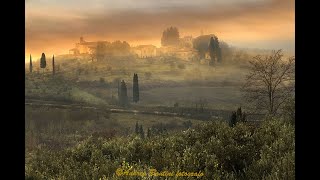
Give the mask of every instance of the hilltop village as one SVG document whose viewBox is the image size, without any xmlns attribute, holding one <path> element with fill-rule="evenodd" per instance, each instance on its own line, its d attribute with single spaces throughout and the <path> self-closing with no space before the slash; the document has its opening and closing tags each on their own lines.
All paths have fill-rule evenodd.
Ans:
<svg viewBox="0 0 320 180">
<path fill-rule="evenodd" d="M 161 47 L 157 47 L 151 44 L 145 44 L 134 46 L 130 46 L 129 42 L 123 41 L 116 41 L 112 42 L 106 41 L 96 41 L 94 42 L 85 40 L 84 37 L 80 37 L 80 42 L 75 43 L 75 47 L 69 50 L 69 54 L 77 56 L 90 55 L 94 59 L 100 60 L 110 57 L 133 56 L 138 59 L 154 58 L 165 57 L 173 57 L 180 60 L 185 61 L 201 61 L 202 65 L 204 63 L 210 64 L 210 60 L 213 61 L 219 61 L 219 55 L 221 58 L 221 49 L 219 45 L 219 41 L 217 37 L 213 34 L 207 35 L 201 35 L 195 38 L 188 36 L 180 37 L 178 29 L 175 27 L 169 27 L 163 32 L 161 40 Z"/>
</svg>

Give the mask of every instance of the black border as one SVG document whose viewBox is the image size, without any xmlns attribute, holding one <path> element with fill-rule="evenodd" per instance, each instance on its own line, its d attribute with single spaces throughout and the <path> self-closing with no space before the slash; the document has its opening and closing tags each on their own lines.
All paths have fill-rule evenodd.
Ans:
<svg viewBox="0 0 320 180">
<path fill-rule="evenodd" d="M 2 112 L 1 117 L 1 151 L 2 149 L 1 157 L 5 160 L 2 164 L 1 173 L 0 177 L 11 177 L 8 179 L 24 179 L 25 175 L 25 143 L 24 98 L 25 62 L 24 64 L 25 54 L 25 2 L 17 0 L 17 2 L 13 1 L 6 1 L 2 3 L 1 39 L 2 43 L 1 60 L 1 94 L 3 99 L 1 108 Z"/>
</svg>

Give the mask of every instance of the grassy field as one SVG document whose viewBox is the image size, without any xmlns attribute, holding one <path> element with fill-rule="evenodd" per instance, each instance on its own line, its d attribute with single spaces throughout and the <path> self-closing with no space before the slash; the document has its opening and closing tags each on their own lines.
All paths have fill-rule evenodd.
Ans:
<svg viewBox="0 0 320 180">
<path fill-rule="evenodd" d="M 68 147 L 77 143 L 90 135 L 96 135 L 104 137 L 123 136 L 127 136 L 133 134 L 135 131 L 135 127 L 136 123 L 142 126 L 146 134 L 148 128 L 159 128 L 160 126 L 164 128 L 169 132 L 184 130 L 191 126 L 196 126 L 204 121 L 178 117 L 158 116 L 142 114 L 112 113 L 105 112 L 92 109 L 65 109 L 45 107 L 37 107 L 25 106 L 26 111 L 25 112 L 26 146 L 28 149 L 32 149 L 40 145 L 43 145 L 58 149 Z"/>
<path fill-rule="evenodd" d="M 208 102 L 208 106 L 215 109 L 234 109 L 242 104 L 241 93 L 238 87 L 230 86 L 226 86 L 222 87 L 186 87 L 156 88 L 145 91 L 141 91 L 141 97 L 143 97 L 140 103 L 144 105 L 150 105 L 157 106 L 155 105 L 173 106 L 173 104 L 177 102 L 181 104 L 181 105 L 192 106 L 192 103 L 196 101 L 201 98 L 205 98 Z"/>
</svg>

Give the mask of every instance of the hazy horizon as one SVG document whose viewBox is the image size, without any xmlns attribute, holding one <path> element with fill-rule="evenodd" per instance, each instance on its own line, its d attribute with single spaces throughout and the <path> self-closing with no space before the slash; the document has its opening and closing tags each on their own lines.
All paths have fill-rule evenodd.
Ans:
<svg viewBox="0 0 320 180">
<path fill-rule="evenodd" d="M 26 17 L 25 21 L 26 31 L 26 60 L 31 53 L 35 60 L 44 52 L 49 56 L 52 54 L 65 54 L 79 41 L 79 37 L 83 36 L 85 40 L 92 41 L 102 40 L 113 41 L 117 40 L 126 41 L 131 45 L 146 44 L 152 44 L 159 47 L 161 42 L 161 36 L 164 29 L 171 26 L 178 27 L 181 37 L 189 35 L 196 37 L 200 35 L 202 30 L 204 34 L 214 34 L 218 36 L 220 40 L 224 41 L 233 46 L 247 48 L 270 49 L 281 49 L 294 53 L 295 45 L 295 26 L 294 1 L 288 0 L 218 0 L 213 2 L 209 0 L 200 0 L 196 1 L 188 0 L 164 0 L 160 2 L 153 0 L 120 0 L 115 2 L 108 0 L 104 1 L 96 0 L 86 1 L 88 0 L 70 0 L 66 2 L 61 0 L 54 1 L 44 0 L 26 0 Z"/>
</svg>

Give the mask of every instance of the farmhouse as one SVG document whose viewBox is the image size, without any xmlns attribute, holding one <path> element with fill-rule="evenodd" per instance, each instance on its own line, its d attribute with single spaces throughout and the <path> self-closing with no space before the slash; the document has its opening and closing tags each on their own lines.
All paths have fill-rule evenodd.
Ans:
<svg viewBox="0 0 320 180">
<path fill-rule="evenodd" d="M 131 48 L 131 52 L 136 55 L 136 56 L 140 58 L 144 58 L 155 57 L 156 55 L 156 48 L 157 50 L 156 46 L 152 45 L 138 45 L 140 46 L 133 47 Z"/>
<path fill-rule="evenodd" d="M 83 37 L 80 37 L 80 42 L 79 42 L 75 44 L 75 48 L 73 48 L 69 50 L 69 54 L 79 55 L 80 54 L 89 54 L 94 50 L 96 49 L 98 42 L 89 42 L 85 41 Z M 107 41 L 99 41 L 99 42 L 107 44 L 110 42 Z"/>
</svg>

